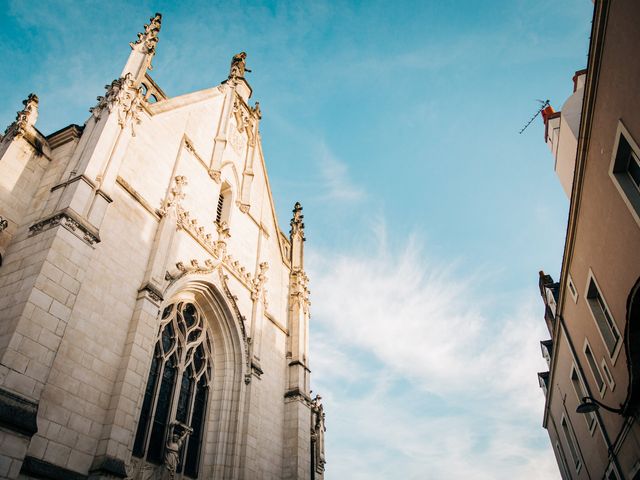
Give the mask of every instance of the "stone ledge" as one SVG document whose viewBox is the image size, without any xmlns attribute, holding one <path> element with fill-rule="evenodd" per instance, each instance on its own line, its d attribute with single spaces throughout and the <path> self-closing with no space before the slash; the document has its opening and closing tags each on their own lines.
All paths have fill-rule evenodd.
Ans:
<svg viewBox="0 0 640 480">
<path fill-rule="evenodd" d="M 90 470 L 90 477 L 104 475 L 119 478 L 127 478 L 127 473 L 124 461 L 110 456 L 104 456 L 97 458 Z"/>
<path fill-rule="evenodd" d="M 284 397 L 285 399 L 302 401 L 304 403 L 310 404 L 311 399 L 308 395 L 298 388 L 294 388 L 289 390 L 285 392 Z"/>
<path fill-rule="evenodd" d="M 79 473 L 30 456 L 26 456 L 22 465 L 21 474 L 28 475 L 37 478 L 53 480 L 87 480 L 87 476 Z"/>
<path fill-rule="evenodd" d="M 37 422 L 36 420 L 38 407 L 37 403 L 15 394 L 0 388 L 0 425 L 18 433 L 32 437 L 37 431 Z"/>
</svg>

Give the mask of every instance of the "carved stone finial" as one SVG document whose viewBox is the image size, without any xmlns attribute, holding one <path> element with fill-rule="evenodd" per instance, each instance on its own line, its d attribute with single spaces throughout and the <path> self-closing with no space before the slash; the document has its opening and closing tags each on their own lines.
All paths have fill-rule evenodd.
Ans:
<svg viewBox="0 0 640 480">
<path fill-rule="evenodd" d="M 246 68 L 246 59 L 247 55 L 246 52 L 241 52 L 233 56 L 231 63 L 230 70 L 229 79 L 236 78 L 244 78 L 245 72 L 250 72 L 252 71 Z"/>
<path fill-rule="evenodd" d="M 227 245 L 226 241 L 230 238 L 230 230 L 227 222 L 223 221 L 219 223 L 215 222 L 217 232 L 218 234 L 218 238 L 214 245 L 214 257 L 225 259 L 227 252 Z"/>
<path fill-rule="evenodd" d="M 27 98 L 23 102 L 24 108 L 16 113 L 16 120 L 5 130 L 4 134 L 7 135 L 13 128 L 15 131 L 15 135 L 19 136 L 25 133 L 28 126 L 32 126 L 36 123 L 38 116 L 38 108 L 39 100 L 36 94 L 30 93 Z"/>
<path fill-rule="evenodd" d="M 216 223 L 216 227 L 218 235 L 218 240 L 221 241 L 226 241 L 229 237 L 230 239 L 230 230 L 228 225 L 227 222 L 223 221 L 222 222 Z"/>
<path fill-rule="evenodd" d="M 262 115 L 259 102 L 255 101 L 255 106 L 251 108 L 252 113 L 253 113 L 256 118 L 261 119 L 262 117 Z"/>
<path fill-rule="evenodd" d="M 259 265 L 259 269 L 253 281 L 254 290 L 252 294 L 252 299 L 255 300 L 259 297 L 258 296 L 262 291 L 265 283 L 267 279 L 266 274 L 269 268 L 268 262 L 261 262 Z"/>
<path fill-rule="evenodd" d="M 160 13 L 156 13 L 153 17 L 150 18 L 149 24 L 145 24 L 143 33 L 138 33 L 138 41 L 129 43 L 132 49 L 141 49 L 142 53 L 149 54 L 154 54 L 155 52 L 156 46 L 159 40 L 158 36 L 161 26 L 162 15 Z"/>
<path fill-rule="evenodd" d="M 293 217 L 290 223 L 291 226 L 290 235 L 292 238 L 294 236 L 299 233 L 304 241 L 304 225 L 303 220 L 304 216 L 302 213 L 303 208 L 299 202 L 296 202 L 294 206 L 293 213 Z"/>
</svg>

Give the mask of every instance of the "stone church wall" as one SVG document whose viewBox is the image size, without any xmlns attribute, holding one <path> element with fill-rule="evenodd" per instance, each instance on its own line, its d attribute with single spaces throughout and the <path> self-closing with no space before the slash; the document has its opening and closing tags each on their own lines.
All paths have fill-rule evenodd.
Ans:
<svg viewBox="0 0 640 480">
<path fill-rule="evenodd" d="M 168 306 L 191 303 L 205 320 L 203 330 L 212 343 L 212 370 L 203 422 L 197 478 L 311 478 L 311 443 L 318 428 L 313 420 L 309 384 L 308 350 L 309 294 L 303 267 L 304 226 L 299 203 L 295 207 L 289 236 L 279 230 L 259 139 L 260 106 L 248 106 L 251 89 L 243 76 L 246 53 L 235 55 L 228 79 L 217 87 L 173 98 L 165 97 L 148 75 L 162 18 L 158 13 L 138 36 L 122 75 L 111 83 L 83 127 L 70 126 L 44 138 L 36 128 L 38 98 L 32 95 L 0 141 L 0 215 L 8 220 L 0 233 L 0 478 L 128 478 L 143 480 L 159 477 L 187 478 L 170 458 L 172 450 L 186 463 L 186 449 L 197 426 L 176 422 L 177 403 L 172 403 L 163 440 L 164 463 L 153 463 L 132 455 L 152 361 L 165 346 L 156 342 Z M 159 101 L 149 104 L 141 85 L 152 86 Z M 314 470 L 315 479 L 322 479 L 324 460 Z M 174 445 L 171 432 L 182 432 Z M 178 401 L 176 386 L 168 392 Z"/>
</svg>

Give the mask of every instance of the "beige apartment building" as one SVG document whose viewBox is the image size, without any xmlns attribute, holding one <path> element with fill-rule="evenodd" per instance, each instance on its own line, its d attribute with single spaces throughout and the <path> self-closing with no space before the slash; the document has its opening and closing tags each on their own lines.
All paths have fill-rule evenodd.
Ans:
<svg viewBox="0 0 640 480">
<path fill-rule="evenodd" d="M 568 226 L 559 282 L 541 272 L 539 282 L 550 339 L 540 343 L 550 371 L 539 374 L 540 384 L 545 394 L 544 425 L 548 432 L 563 479 L 640 479 L 640 304 L 640 46 L 640 2 L 633 0 L 595 0 L 587 68 L 574 75 L 574 92 L 557 113 L 548 107 L 543 113 L 546 140 L 554 156 L 556 172 L 570 201 Z"/>
<path fill-rule="evenodd" d="M 295 204 L 287 235 L 279 228 L 265 166 L 259 127 L 262 113 L 257 102 L 251 106 L 245 52 L 234 55 L 223 82 L 200 91 L 169 98 L 149 75 L 161 28 L 161 14 L 155 15 L 133 43 L 122 73 L 105 88 L 84 126 L 70 125 L 46 136 L 36 128 L 39 98 L 31 93 L 0 141 L 0 478 L 99 479 L 322 479 L 324 470 L 324 414 L 320 396 L 310 397 L 308 279 L 304 269 L 304 225 L 301 205 Z"/>
</svg>

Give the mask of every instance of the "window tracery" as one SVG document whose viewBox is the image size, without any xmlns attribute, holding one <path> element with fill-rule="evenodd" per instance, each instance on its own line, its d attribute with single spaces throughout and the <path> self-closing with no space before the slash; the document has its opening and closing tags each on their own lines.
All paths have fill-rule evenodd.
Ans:
<svg viewBox="0 0 640 480">
<path fill-rule="evenodd" d="M 205 316 L 191 301 L 178 301 L 166 307 L 162 315 L 134 443 L 133 456 L 146 460 L 147 464 L 163 465 L 169 472 L 171 478 L 197 478 L 203 441 L 203 433 L 212 374 L 213 347 Z M 182 437 L 176 460 L 175 453 L 168 454 L 167 446 L 176 437 Z"/>
</svg>

